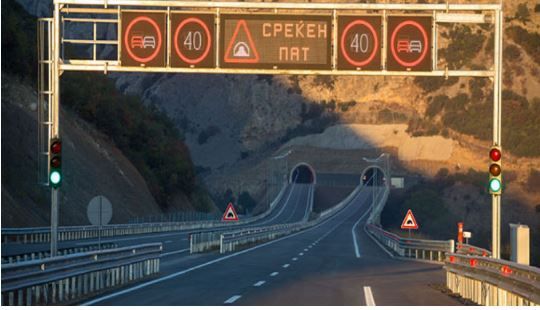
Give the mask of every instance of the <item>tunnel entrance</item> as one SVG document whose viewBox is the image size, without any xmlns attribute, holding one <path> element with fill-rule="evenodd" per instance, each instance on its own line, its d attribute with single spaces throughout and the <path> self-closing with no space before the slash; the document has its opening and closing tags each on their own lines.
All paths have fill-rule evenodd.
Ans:
<svg viewBox="0 0 540 310">
<path fill-rule="evenodd" d="M 316 176 L 315 171 L 309 164 L 305 163 L 300 163 L 302 164 L 299 164 L 291 170 L 290 178 L 289 182 L 291 183 L 295 183 L 312 184 L 316 183 Z"/>
<path fill-rule="evenodd" d="M 361 181 L 363 185 L 370 186 L 385 186 L 386 184 L 386 177 L 382 169 L 378 167 L 369 167 L 363 172 L 362 176 Z"/>
</svg>

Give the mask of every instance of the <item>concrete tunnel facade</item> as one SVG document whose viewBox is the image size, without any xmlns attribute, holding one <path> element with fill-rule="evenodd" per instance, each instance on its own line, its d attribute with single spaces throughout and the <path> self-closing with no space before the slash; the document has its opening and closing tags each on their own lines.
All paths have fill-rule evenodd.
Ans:
<svg viewBox="0 0 540 310">
<path fill-rule="evenodd" d="M 307 163 L 303 162 L 299 163 L 291 169 L 289 177 L 289 183 L 314 184 L 316 184 L 316 173 L 314 168 Z"/>
<path fill-rule="evenodd" d="M 362 185 L 371 186 L 383 186 L 387 185 L 388 179 L 382 168 L 378 166 L 374 165 L 366 167 L 362 173 L 361 179 L 361 183 Z"/>
</svg>

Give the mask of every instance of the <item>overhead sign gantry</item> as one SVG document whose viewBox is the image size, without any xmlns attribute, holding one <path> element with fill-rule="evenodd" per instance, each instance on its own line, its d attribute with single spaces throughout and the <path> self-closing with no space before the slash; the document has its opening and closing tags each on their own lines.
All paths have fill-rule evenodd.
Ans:
<svg viewBox="0 0 540 310">
<path fill-rule="evenodd" d="M 54 0 L 54 16 L 38 20 L 38 68 L 39 174 L 41 183 L 49 185 L 51 153 L 49 147 L 52 139 L 59 139 L 60 76 L 65 71 L 184 73 L 344 75 L 393 76 L 486 77 L 493 81 L 493 147 L 501 148 L 501 85 L 502 63 L 502 4 L 461 4 L 331 3 L 243 2 L 176 1 L 172 0 Z M 447 67 L 440 67 L 438 59 L 438 27 L 440 23 L 494 24 L 493 65 L 484 70 L 451 70 Z M 498 259 L 500 250 L 500 213 L 501 191 L 492 193 L 493 256 Z M 56 242 L 58 219 L 58 187 L 53 187 L 51 197 L 51 253 L 56 253 Z M 80 56 L 63 54 L 66 45 L 72 45 L 91 53 Z M 68 35 L 66 25 L 72 24 L 92 25 L 80 29 L 92 29 Z M 106 38 L 100 38 L 102 27 L 115 30 Z"/>
</svg>

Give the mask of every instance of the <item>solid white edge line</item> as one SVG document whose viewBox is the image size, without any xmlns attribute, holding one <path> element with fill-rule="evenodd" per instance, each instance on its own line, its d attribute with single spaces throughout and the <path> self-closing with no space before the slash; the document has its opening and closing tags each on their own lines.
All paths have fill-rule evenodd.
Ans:
<svg viewBox="0 0 540 310">
<path fill-rule="evenodd" d="M 251 251 L 279 242 L 310 231 L 327 223 L 332 219 L 347 209 L 348 208 L 342 208 L 342 209 L 315 226 L 297 232 L 278 239 L 273 240 L 229 255 L 218 258 L 196 266 L 159 278 L 146 282 L 140 284 L 127 289 L 94 299 L 81 304 L 83 306 L 93 305 L 99 302 L 134 291 L 158 283 L 171 279 L 184 274 L 207 266 Z M 321 240 L 327 236 L 349 218 L 348 216 L 322 236 L 317 240 Z M 356 198 L 362 193 L 362 189 L 357 194 Z M 349 205 L 356 199 L 352 199 Z"/>
<path fill-rule="evenodd" d="M 259 281 L 252 286 L 256 287 L 259 287 L 266 283 L 267 282 L 262 280 L 260 281 Z"/>
<path fill-rule="evenodd" d="M 224 304 L 231 304 L 235 302 L 236 301 L 241 298 L 241 295 L 235 295 L 231 297 L 224 302 Z"/>
<path fill-rule="evenodd" d="M 364 286 L 363 289 L 365 298 L 366 306 L 376 306 L 372 292 L 371 287 L 369 286 Z"/>
<path fill-rule="evenodd" d="M 356 228 L 357 226 L 364 217 L 369 214 L 369 211 L 373 208 L 369 207 L 360 218 L 356 221 L 351 230 L 352 235 L 353 239 L 354 248 L 356 257 L 359 258 L 361 257 L 356 234 Z"/>
</svg>

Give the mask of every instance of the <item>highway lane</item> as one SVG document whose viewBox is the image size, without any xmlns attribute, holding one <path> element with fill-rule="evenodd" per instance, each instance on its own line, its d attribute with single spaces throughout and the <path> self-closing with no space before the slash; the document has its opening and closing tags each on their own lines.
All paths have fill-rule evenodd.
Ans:
<svg viewBox="0 0 540 310">
<path fill-rule="evenodd" d="M 374 243 L 361 229 L 353 230 L 358 218 L 362 218 L 358 227 L 362 228 L 371 203 L 371 188 L 365 187 L 358 194 L 342 211 L 316 227 L 242 251 L 225 255 L 217 254 L 195 257 L 196 265 L 180 261 L 164 265 L 162 269 L 163 277 L 92 300 L 88 304 L 111 305 L 220 305 L 224 304 L 243 305 L 365 305 L 369 302 L 378 305 L 457 305 L 457 301 L 430 287 L 431 283 L 444 283 L 444 275 L 441 266 L 392 259 Z M 352 233 L 357 234 L 358 259 L 353 241 Z"/>
<path fill-rule="evenodd" d="M 265 225 L 270 225 L 297 221 L 301 220 L 304 216 L 308 207 L 307 202 L 309 189 L 309 185 L 299 184 L 291 184 L 285 190 L 283 196 L 269 215 L 252 223 L 217 228 L 211 230 L 232 230 Z M 146 243 L 159 242 L 163 242 L 163 257 L 167 257 L 174 255 L 187 254 L 189 246 L 189 234 L 196 232 L 204 231 L 204 229 L 171 232 L 121 236 L 109 238 L 102 238 L 102 243 L 111 242 L 117 243 L 119 247 L 139 244 L 142 242 Z M 2 255 L 5 256 L 31 252 L 46 251 L 50 248 L 48 243 L 40 244 L 2 244 Z M 59 242 L 59 247 L 61 248 L 85 246 L 91 244 L 97 244 L 98 238 L 93 239 L 89 239 Z"/>
</svg>

